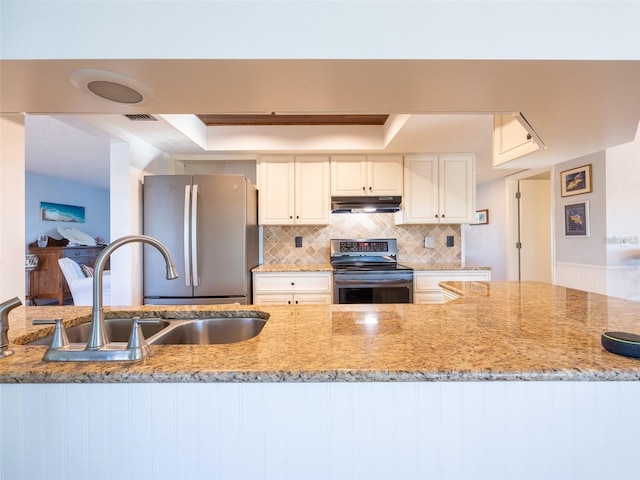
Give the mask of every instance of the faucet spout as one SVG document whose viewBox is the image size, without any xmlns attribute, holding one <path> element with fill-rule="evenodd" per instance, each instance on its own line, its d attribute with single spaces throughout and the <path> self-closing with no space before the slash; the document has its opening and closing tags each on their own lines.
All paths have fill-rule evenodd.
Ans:
<svg viewBox="0 0 640 480">
<path fill-rule="evenodd" d="M 13 309 L 23 304 L 17 296 L 0 304 L 0 358 L 2 358 L 10 355 L 14 352 L 8 349 L 9 344 L 8 337 L 9 324 L 8 319 L 9 312 Z"/>
<path fill-rule="evenodd" d="M 146 243 L 154 247 L 163 255 L 166 265 L 166 278 L 169 280 L 178 278 L 178 273 L 170 253 L 165 245 L 158 240 L 152 237 L 143 235 L 130 235 L 118 239 L 108 244 L 98 256 L 94 265 L 93 288 L 92 326 L 90 336 L 85 350 L 96 350 L 102 348 L 109 343 L 104 323 L 103 294 L 103 273 L 108 260 L 112 253 L 120 247 L 126 244 L 134 242 Z"/>
</svg>

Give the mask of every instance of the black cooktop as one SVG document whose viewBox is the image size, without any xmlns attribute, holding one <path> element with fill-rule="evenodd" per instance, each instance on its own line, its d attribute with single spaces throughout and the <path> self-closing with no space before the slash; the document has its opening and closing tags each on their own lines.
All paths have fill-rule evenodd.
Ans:
<svg viewBox="0 0 640 480">
<path fill-rule="evenodd" d="M 363 262 L 355 262 L 353 263 L 339 263 L 341 264 L 332 263 L 335 272 L 354 272 L 358 271 L 367 272 L 390 271 L 411 271 L 414 269 L 400 264 L 388 262 L 383 263 Z"/>
</svg>

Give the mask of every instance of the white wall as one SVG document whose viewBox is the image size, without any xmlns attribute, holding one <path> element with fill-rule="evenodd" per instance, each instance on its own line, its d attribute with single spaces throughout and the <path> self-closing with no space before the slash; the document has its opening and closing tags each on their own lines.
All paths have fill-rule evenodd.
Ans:
<svg viewBox="0 0 640 480">
<path fill-rule="evenodd" d="M 609 149 L 606 151 L 607 187 L 607 226 L 606 245 L 607 263 L 609 267 L 607 278 L 607 294 L 640 301 L 640 212 L 640 189 L 638 183 L 640 176 L 640 123 L 635 141 Z"/>
<path fill-rule="evenodd" d="M 127 138 L 128 142 L 113 142 L 111 148 L 111 209 L 113 213 L 111 220 L 112 240 L 128 235 L 142 233 L 142 179 L 145 174 L 167 174 L 174 173 L 168 155 L 145 143 L 134 138 Z M 111 305 L 134 305 L 143 303 L 142 277 L 142 244 L 127 244 L 116 251 L 111 257 L 112 280 Z"/>
<path fill-rule="evenodd" d="M 586 200 L 590 200 L 592 233 L 589 239 L 564 238 L 563 216 L 556 221 L 556 284 L 633 300 L 640 301 L 640 216 L 636 214 L 640 199 L 640 190 L 636 184 L 640 175 L 640 125 L 634 141 L 585 157 L 555 166 L 555 181 L 559 182 L 558 177 L 561 171 L 590 163 L 593 165 L 593 193 L 562 198 L 556 196 L 556 214 L 560 215 L 564 203 Z"/>
<path fill-rule="evenodd" d="M 588 265 L 607 265 L 606 249 L 603 240 L 607 233 L 607 216 L 609 209 L 607 205 L 608 192 L 606 179 L 608 175 L 607 167 L 605 162 L 606 152 L 597 152 L 590 155 L 562 163 L 555 166 L 552 180 L 557 187 L 554 191 L 554 205 L 555 221 L 554 230 L 556 261 L 561 262 Z M 592 164 L 592 192 L 573 196 L 562 197 L 559 185 L 561 172 L 589 164 Z M 580 203 L 588 200 L 590 211 L 590 237 L 565 237 L 564 214 L 564 207 L 569 204 Z"/>
<path fill-rule="evenodd" d="M 14 297 L 19 297 L 24 303 L 25 297 L 25 273 L 24 266 L 25 240 L 24 219 L 25 210 L 24 199 L 25 193 L 24 180 L 25 176 L 24 163 L 25 152 L 24 115 L 0 115 L 0 302 L 7 300 Z"/>
<path fill-rule="evenodd" d="M 37 239 L 38 233 L 46 233 L 53 238 L 58 239 L 62 238 L 57 228 L 72 228 L 80 230 L 95 238 L 99 236 L 109 242 L 110 238 L 110 223 L 109 190 L 63 179 L 27 172 L 25 179 L 25 239 L 27 244 L 31 243 Z M 43 221 L 40 217 L 40 205 L 41 201 L 85 207 L 85 223 L 73 223 L 53 221 Z"/>
<path fill-rule="evenodd" d="M 3 58 L 11 59 L 113 58 L 118 59 L 194 58 L 267 59 L 345 59 L 399 58 L 406 59 L 639 59 L 640 55 L 637 33 L 640 5 L 636 2 L 615 1 L 597 2 L 593 1 L 555 2 L 545 0 L 517 1 L 375 1 L 371 0 L 283 2 L 206 1 L 190 2 L 187 12 L 183 2 L 142 0 L 127 2 L 124 16 L 121 2 L 69 1 L 49 1 L 43 2 L 1 1 Z M 115 32 L 113 26 L 118 25 L 118 32 L 131 32 L 129 36 Z"/>
<path fill-rule="evenodd" d="M 503 281 L 507 279 L 506 264 L 506 196 L 504 179 L 497 179 L 476 186 L 476 210 L 489 209 L 489 224 L 483 225 L 463 225 L 464 237 L 465 266 L 488 266 L 492 268 L 492 281 Z"/>
</svg>

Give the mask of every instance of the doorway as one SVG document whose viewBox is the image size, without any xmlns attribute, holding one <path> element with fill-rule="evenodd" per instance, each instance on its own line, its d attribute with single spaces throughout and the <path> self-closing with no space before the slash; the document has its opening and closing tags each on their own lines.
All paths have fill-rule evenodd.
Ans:
<svg viewBox="0 0 640 480">
<path fill-rule="evenodd" d="M 508 211 L 509 219 L 507 234 L 507 280 L 538 281 L 553 284 L 552 232 L 552 197 L 550 171 L 528 171 L 507 178 Z"/>
</svg>

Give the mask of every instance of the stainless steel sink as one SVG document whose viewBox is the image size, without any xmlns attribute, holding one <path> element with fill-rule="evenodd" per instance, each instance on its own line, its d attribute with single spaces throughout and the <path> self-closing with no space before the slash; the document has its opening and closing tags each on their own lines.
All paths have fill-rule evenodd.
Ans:
<svg viewBox="0 0 640 480">
<path fill-rule="evenodd" d="M 241 342 L 257 336 L 262 330 L 267 321 L 268 316 L 263 314 L 266 318 L 242 316 L 234 317 L 218 317 L 198 319 L 142 319 L 140 325 L 148 345 L 193 344 L 220 344 Z M 133 318 L 118 318 L 116 319 L 105 319 L 105 326 L 110 342 L 128 342 L 133 322 Z M 89 338 L 91 330 L 91 321 L 65 329 L 70 344 L 86 344 Z M 48 335 L 29 343 L 29 345 L 51 345 L 52 335 Z"/>
<path fill-rule="evenodd" d="M 221 344 L 241 342 L 257 336 L 262 330 L 267 320 L 262 318 L 246 317 L 232 317 L 230 318 L 211 318 L 176 321 L 168 328 L 148 339 L 148 343 L 152 345 L 183 344 Z"/>
<path fill-rule="evenodd" d="M 130 336 L 133 320 L 132 318 L 118 318 L 116 319 L 105 319 L 105 327 L 110 341 L 115 342 L 127 342 Z M 91 329 L 91 322 L 88 322 L 74 326 L 65 328 L 69 342 L 72 343 L 87 343 Z M 170 325 L 170 321 L 157 318 L 157 322 L 147 323 L 142 323 L 141 327 L 145 338 L 150 338 Z M 48 335 L 29 343 L 29 345 L 51 345 L 52 335 Z"/>
</svg>

